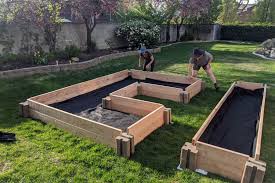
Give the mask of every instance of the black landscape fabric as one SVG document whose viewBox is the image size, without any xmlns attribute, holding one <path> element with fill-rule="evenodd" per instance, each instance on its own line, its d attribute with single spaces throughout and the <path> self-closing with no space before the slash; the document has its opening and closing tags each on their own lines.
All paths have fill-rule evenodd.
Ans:
<svg viewBox="0 0 275 183">
<path fill-rule="evenodd" d="M 56 108 L 70 113 L 77 114 L 83 111 L 90 109 L 96 109 L 96 107 L 102 103 L 102 99 L 106 97 L 111 93 L 129 85 L 139 81 L 140 80 L 133 79 L 130 77 L 120 81 L 106 86 L 90 92 L 70 99 L 59 103 L 52 104 L 51 106 Z M 142 82 L 161 85 L 168 86 L 185 89 L 188 85 L 186 84 L 182 84 L 166 82 L 155 80 L 149 79 L 145 79 L 147 80 L 141 80 Z"/>
<path fill-rule="evenodd" d="M 213 119 L 201 137 L 200 141 L 217 146 L 252 156 L 254 139 L 256 135 L 256 131 L 257 121 L 259 118 L 263 94 L 263 89 L 258 89 L 254 91 L 249 90 L 237 87 L 235 87 L 232 93 L 228 97 L 227 99 Z"/>
<path fill-rule="evenodd" d="M 190 84 L 186 84 L 176 83 L 168 82 L 157 80 L 147 78 L 145 81 L 140 80 L 142 81 L 141 82 L 149 83 L 150 84 L 154 84 L 166 86 L 177 88 L 181 88 L 184 89 L 188 87 L 189 85 Z"/>
</svg>

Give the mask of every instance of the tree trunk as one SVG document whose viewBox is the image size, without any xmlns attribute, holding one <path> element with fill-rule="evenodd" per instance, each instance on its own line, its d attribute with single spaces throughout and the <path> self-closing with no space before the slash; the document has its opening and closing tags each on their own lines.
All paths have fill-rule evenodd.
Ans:
<svg viewBox="0 0 275 183">
<path fill-rule="evenodd" d="M 84 18 L 86 27 L 87 35 L 87 53 L 91 53 L 95 49 L 92 41 L 92 33 L 96 25 L 96 17 L 94 16 L 93 18 L 92 16 L 90 20 L 86 19 L 85 20 Z"/>
<path fill-rule="evenodd" d="M 180 41 L 180 30 L 183 24 L 183 18 L 181 18 L 181 20 L 179 24 L 177 22 L 177 41 L 176 39 L 177 42 Z"/>
<path fill-rule="evenodd" d="M 49 52 L 55 52 L 56 50 L 56 39 L 57 27 L 54 27 L 52 30 L 51 27 L 49 25 L 45 27 L 45 39 L 49 47 Z"/>
<path fill-rule="evenodd" d="M 170 40 L 170 21 L 168 21 L 166 27 L 166 42 L 167 44 Z"/>
</svg>

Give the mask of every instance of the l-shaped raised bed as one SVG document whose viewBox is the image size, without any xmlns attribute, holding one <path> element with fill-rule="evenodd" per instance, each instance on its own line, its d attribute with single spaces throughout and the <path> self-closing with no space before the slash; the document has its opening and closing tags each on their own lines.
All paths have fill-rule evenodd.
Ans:
<svg viewBox="0 0 275 183">
<path fill-rule="evenodd" d="M 211 113 L 193 138 L 191 143 L 187 143 L 182 147 L 180 161 L 180 168 L 188 168 L 195 171 L 202 171 L 202 170 L 228 178 L 238 182 L 247 183 L 261 183 L 263 180 L 266 168 L 266 164 L 260 160 L 261 143 L 262 137 L 265 103 L 267 86 L 259 83 L 239 82 L 235 82 L 230 88 Z"/>
<path fill-rule="evenodd" d="M 150 86 L 168 89 L 175 89 L 175 101 L 189 102 L 190 98 L 194 96 L 202 88 L 202 84 L 201 80 L 178 76 L 173 76 L 156 73 L 150 73 L 132 70 L 126 70 L 81 83 L 70 86 L 51 92 L 30 98 L 25 102 L 20 104 L 20 111 L 23 116 L 41 120 L 41 121 L 52 124 L 58 127 L 72 132 L 78 135 L 90 138 L 97 142 L 105 144 L 117 149 L 118 154 L 128 157 L 134 152 L 135 146 L 154 131 L 163 125 L 171 123 L 171 111 L 160 104 L 144 101 L 117 95 L 109 95 L 109 94 L 134 83 L 142 81 L 141 86 L 145 82 L 153 82 L 159 84 L 147 84 Z M 101 103 L 104 109 L 109 110 L 107 114 L 117 112 L 124 116 L 131 115 L 136 116 L 130 122 L 121 126 L 117 126 L 110 121 L 100 121 L 91 119 L 89 115 L 95 111 Z M 144 78 L 138 78 L 142 76 Z M 158 94 L 156 97 L 160 97 Z M 175 86 L 175 88 L 170 87 Z"/>
</svg>

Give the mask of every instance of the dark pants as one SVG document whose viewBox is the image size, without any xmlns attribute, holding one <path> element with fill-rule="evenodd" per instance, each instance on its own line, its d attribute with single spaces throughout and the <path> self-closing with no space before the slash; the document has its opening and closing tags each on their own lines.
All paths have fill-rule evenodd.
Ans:
<svg viewBox="0 0 275 183">
<path fill-rule="evenodd" d="M 151 65 L 150 70 L 147 70 L 146 67 L 150 62 L 151 61 L 146 61 L 143 68 L 143 71 L 149 71 L 153 72 L 155 63 L 155 60 Z"/>
</svg>

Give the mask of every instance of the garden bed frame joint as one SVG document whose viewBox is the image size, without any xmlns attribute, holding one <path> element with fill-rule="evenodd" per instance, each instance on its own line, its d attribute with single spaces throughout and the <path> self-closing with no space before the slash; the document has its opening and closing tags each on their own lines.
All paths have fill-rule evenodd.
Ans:
<svg viewBox="0 0 275 183">
<path fill-rule="evenodd" d="M 29 106 L 28 101 L 26 101 L 19 104 L 19 114 L 21 117 L 28 118 L 29 116 Z"/>
</svg>

